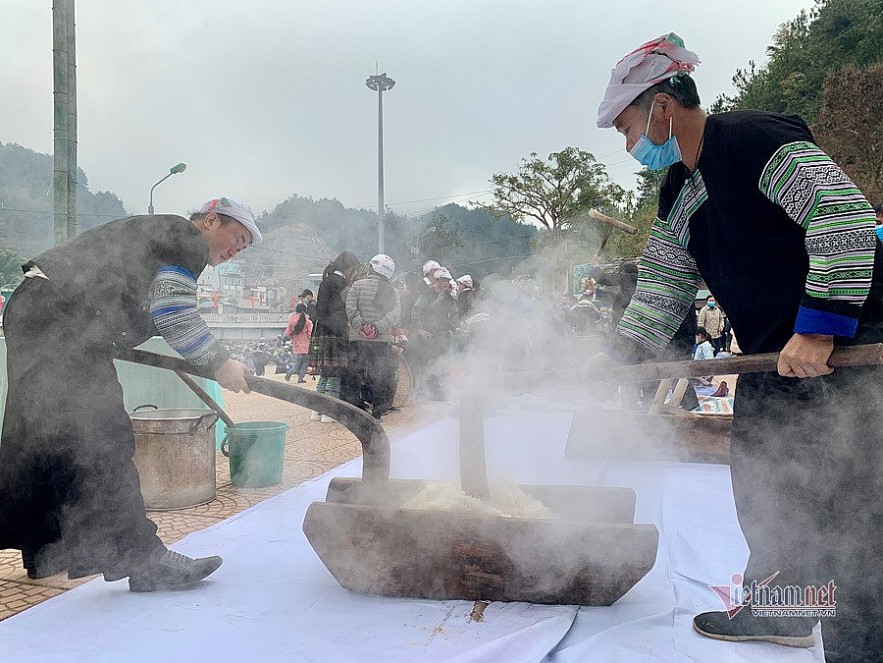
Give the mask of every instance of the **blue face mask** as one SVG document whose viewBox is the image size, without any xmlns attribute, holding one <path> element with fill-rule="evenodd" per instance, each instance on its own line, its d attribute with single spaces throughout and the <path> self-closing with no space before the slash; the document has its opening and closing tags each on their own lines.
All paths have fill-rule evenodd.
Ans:
<svg viewBox="0 0 883 663">
<path fill-rule="evenodd" d="M 706 303 L 709 308 L 715 308 L 715 304 L 716 305 L 714 301 L 710 301 Z"/>
<path fill-rule="evenodd" d="M 883 242 L 883 225 L 877 225 L 875 229 L 876 234 L 879 240 Z"/>
<path fill-rule="evenodd" d="M 643 165 L 653 171 L 661 170 L 681 161 L 682 155 L 676 137 L 672 135 L 670 118 L 670 138 L 660 146 L 651 142 L 647 135 L 652 115 L 653 106 L 651 103 L 651 108 L 646 129 L 629 153 Z"/>
</svg>

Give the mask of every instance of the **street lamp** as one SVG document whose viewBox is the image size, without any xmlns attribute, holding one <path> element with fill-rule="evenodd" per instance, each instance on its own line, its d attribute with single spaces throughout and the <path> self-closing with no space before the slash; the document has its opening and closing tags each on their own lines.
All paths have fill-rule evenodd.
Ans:
<svg viewBox="0 0 883 663">
<path fill-rule="evenodd" d="M 186 168 L 186 163 L 180 162 L 170 168 L 169 173 L 162 178 L 151 187 L 150 192 L 148 211 L 149 216 L 154 214 L 153 196 L 153 192 L 156 187 L 165 180 L 173 175 L 183 172 Z"/>
<path fill-rule="evenodd" d="M 388 76 L 384 73 L 372 76 L 366 79 L 366 86 L 370 89 L 378 92 L 378 214 L 379 218 L 378 233 L 378 253 L 385 253 L 384 214 L 384 188 L 383 165 L 383 137 L 382 104 L 382 93 L 392 89 L 396 82 Z"/>
</svg>

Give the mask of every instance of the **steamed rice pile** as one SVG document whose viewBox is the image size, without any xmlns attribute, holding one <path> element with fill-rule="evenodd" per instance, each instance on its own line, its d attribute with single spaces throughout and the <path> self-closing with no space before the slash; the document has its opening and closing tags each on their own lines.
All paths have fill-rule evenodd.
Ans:
<svg viewBox="0 0 883 663">
<path fill-rule="evenodd" d="M 445 511 L 487 516 L 544 519 L 559 519 L 558 515 L 553 512 L 538 500 L 528 495 L 515 485 L 495 486 L 491 488 L 491 499 L 486 502 L 467 494 L 459 487 L 453 483 L 429 482 L 419 493 L 402 505 L 402 509 L 430 510 Z"/>
</svg>

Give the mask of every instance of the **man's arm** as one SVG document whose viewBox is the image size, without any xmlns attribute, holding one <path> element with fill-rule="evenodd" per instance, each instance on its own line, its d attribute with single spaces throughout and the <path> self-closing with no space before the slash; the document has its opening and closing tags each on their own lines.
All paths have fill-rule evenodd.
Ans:
<svg viewBox="0 0 883 663">
<path fill-rule="evenodd" d="M 667 222 L 657 217 L 652 227 L 650 237 L 640 260 L 638 280 L 635 293 L 616 329 L 617 334 L 631 342 L 612 348 L 612 354 L 619 355 L 621 359 L 634 361 L 659 354 L 668 344 L 690 311 L 701 281 L 695 261 L 668 226 Z"/>
<path fill-rule="evenodd" d="M 855 334 L 862 306 L 870 290 L 876 240 L 875 231 L 875 214 L 864 196 L 839 166 L 811 142 L 801 141 L 783 145 L 772 157 L 762 172 L 759 184 L 761 192 L 785 211 L 791 219 L 806 231 L 805 243 L 810 262 L 805 291 L 795 326 L 795 332 L 851 337 Z"/>
<path fill-rule="evenodd" d="M 870 289 L 876 243 L 874 212 L 867 200 L 840 167 L 815 145 L 807 140 L 782 145 L 767 163 L 759 179 L 759 188 L 764 195 L 784 210 L 790 218 L 806 231 L 805 245 L 810 259 L 804 295 L 795 324 L 795 334 L 782 351 L 778 371 L 785 376 L 810 377 L 831 373 L 827 361 L 833 348 L 833 336 L 853 337 L 857 330 L 861 309 Z"/>
<path fill-rule="evenodd" d="M 223 387 L 236 391 L 249 391 L 244 377 L 247 369 L 238 362 L 231 360 L 226 350 L 212 333 L 203 318 L 198 314 L 196 278 L 192 273 L 183 267 L 171 265 L 160 268 L 153 279 L 148 296 L 150 313 L 157 329 L 169 345 L 193 365 L 208 368 Z"/>
</svg>

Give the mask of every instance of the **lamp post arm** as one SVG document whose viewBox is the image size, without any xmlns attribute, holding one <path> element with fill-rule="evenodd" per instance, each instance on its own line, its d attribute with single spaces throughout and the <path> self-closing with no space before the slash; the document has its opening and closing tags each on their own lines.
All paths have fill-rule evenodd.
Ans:
<svg viewBox="0 0 883 663">
<path fill-rule="evenodd" d="M 153 185 L 150 190 L 149 200 L 148 215 L 154 215 L 153 196 L 153 192 L 156 187 L 165 180 L 175 173 L 170 172 Z"/>
</svg>

